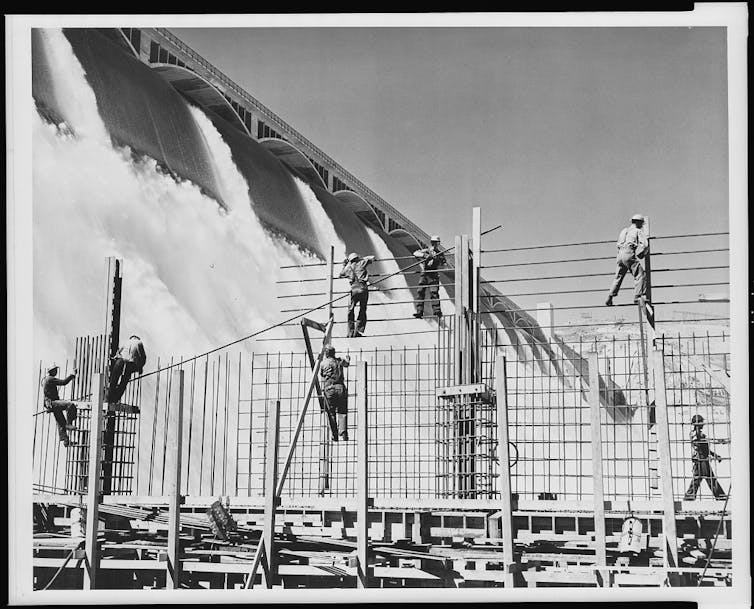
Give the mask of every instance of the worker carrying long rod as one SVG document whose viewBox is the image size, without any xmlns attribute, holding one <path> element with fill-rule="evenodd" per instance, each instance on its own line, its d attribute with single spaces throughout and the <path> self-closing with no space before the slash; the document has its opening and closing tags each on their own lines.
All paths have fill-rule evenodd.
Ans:
<svg viewBox="0 0 754 609">
<path fill-rule="evenodd" d="M 649 247 L 648 240 L 642 228 L 645 220 L 641 214 L 635 214 L 631 219 L 632 224 L 622 230 L 616 243 L 618 250 L 616 275 L 605 303 L 608 307 L 613 305 L 613 299 L 618 293 L 626 273 L 630 271 L 634 278 L 634 303 L 638 303 L 646 293 L 646 275 L 640 260 L 646 256 Z"/>
<path fill-rule="evenodd" d="M 447 264 L 444 254 L 440 248 L 440 237 L 434 234 L 430 240 L 431 245 L 429 248 L 417 250 L 413 254 L 416 258 L 420 260 L 420 267 L 421 275 L 418 292 L 418 301 L 414 315 L 418 320 L 424 317 L 425 295 L 428 290 L 434 314 L 438 318 L 442 317 L 442 313 L 439 298 L 439 280 L 438 269 Z"/>
</svg>

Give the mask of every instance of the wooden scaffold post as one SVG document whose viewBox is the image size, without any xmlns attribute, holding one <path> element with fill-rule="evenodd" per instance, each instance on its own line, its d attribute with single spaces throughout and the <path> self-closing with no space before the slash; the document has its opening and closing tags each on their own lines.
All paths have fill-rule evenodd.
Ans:
<svg viewBox="0 0 754 609">
<path fill-rule="evenodd" d="M 180 538 L 180 507 L 182 503 L 181 486 L 181 477 L 183 432 L 184 370 L 173 370 L 172 390 L 170 396 L 170 421 L 168 441 L 170 460 L 168 466 L 168 487 L 169 507 L 168 544 L 167 560 L 168 560 L 166 584 L 167 589 L 179 589 L 181 577 Z"/>
<path fill-rule="evenodd" d="M 100 557 L 100 551 L 98 539 L 99 509 L 101 497 L 102 448 L 104 375 L 100 373 L 95 373 L 92 380 L 92 395 L 91 410 L 87 497 L 86 502 L 85 547 L 85 567 L 83 577 L 83 586 L 85 590 L 96 589 Z"/>
<path fill-rule="evenodd" d="M 595 547 L 595 557 L 598 566 L 606 566 L 607 562 L 605 513 L 601 424 L 600 389 L 600 383 L 598 355 L 597 351 L 591 351 L 588 356 L 589 376 L 589 395 L 592 465 Z M 607 571 L 597 570 L 597 576 L 602 586 L 610 586 L 610 577 Z"/>
<path fill-rule="evenodd" d="M 498 447 L 499 474 L 501 503 L 500 515 L 501 519 L 503 559 L 505 572 L 504 583 L 505 587 L 511 587 L 515 586 L 512 568 L 514 563 L 513 542 L 514 534 L 512 512 L 513 513 L 510 468 L 509 432 L 508 413 L 507 386 L 507 359 L 501 350 L 496 353 L 495 369 Z"/>
<path fill-rule="evenodd" d="M 362 588 L 370 587 L 372 570 L 369 565 L 369 509 L 370 505 L 369 482 L 368 427 L 367 363 L 362 360 L 357 363 L 357 383 L 356 394 L 357 416 L 357 442 L 358 446 L 357 477 L 358 498 L 357 511 L 357 587 Z"/>
<path fill-rule="evenodd" d="M 675 505 L 672 470 L 672 464 L 667 406 L 664 364 L 662 350 L 655 348 L 652 352 L 655 392 L 656 416 L 656 430 L 659 459 L 660 480 L 663 509 L 663 533 L 665 540 L 664 547 L 665 567 L 669 569 L 678 569 L 678 550 Z M 671 585 L 676 584 L 678 573 L 669 571 L 668 579 Z"/>
<path fill-rule="evenodd" d="M 123 273 L 123 260 L 109 256 L 106 260 L 105 324 L 105 352 L 103 356 L 102 371 L 104 375 L 105 392 L 109 392 L 112 359 L 117 355 L 120 341 L 120 327 Z M 105 417 L 105 425 L 103 443 L 105 452 L 102 467 L 102 492 L 107 495 L 113 492 L 113 477 L 115 450 L 116 420 L 117 414 L 108 410 Z"/>
<path fill-rule="evenodd" d="M 263 569 L 264 581 L 266 587 L 271 589 L 276 580 L 277 569 L 274 538 L 275 531 L 276 511 L 280 503 L 280 495 L 277 488 L 279 441 L 280 401 L 276 400 L 271 410 L 268 422 L 268 429 L 266 453 L 264 519 L 264 526 L 263 539 L 265 554 L 264 560 L 267 568 Z"/>
</svg>

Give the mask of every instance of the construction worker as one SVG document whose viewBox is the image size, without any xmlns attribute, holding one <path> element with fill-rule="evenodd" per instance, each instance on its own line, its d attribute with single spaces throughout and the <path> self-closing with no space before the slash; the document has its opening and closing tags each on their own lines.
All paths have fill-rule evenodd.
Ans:
<svg viewBox="0 0 754 609">
<path fill-rule="evenodd" d="M 418 302 L 414 316 L 419 319 L 423 317 L 425 295 L 428 289 L 430 299 L 432 306 L 434 315 L 440 318 L 442 314 L 439 298 L 439 282 L 438 269 L 447 263 L 444 254 L 440 248 L 440 236 L 434 235 L 430 239 L 431 247 L 415 251 L 413 255 L 421 261 L 420 265 L 421 275 L 418 292 Z"/>
<path fill-rule="evenodd" d="M 613 306 L 613 298 L 617 295 L 626 273 L 630 271 L 634 278 L 634 302 L 638 303 L 640 299 L 646 292 L 646 278 L 644 269 L 639 260 L 644 258 L 648 250 L 648 241 L 642 229 L 644 222 L 644 217 L 636 213 L 631 219 L 632 224 L 622 230 L 617 241 L 618 252 L 617 257 L 617 268 L 614 281 L 605 304 L 609 306 Z"/>
<path fill-rule="evenodd" d="M 692 447 L 692 457 L 693 479 L 685 495 L 684 500 L 694 500 L 703 480 L 705 480 L 716 499 L 724 499 L 726 495 L 710 466 L 710 457 L 715 458 L 718 462 L 722 461 L 722 457 L 710 450 L 710 441 L 702 431 L 704 420 L 701 415 L 697 414 L 692 417 L 691 423 L 693 427 L 690 433 L 690 440 Z M 716 442 L 723 444 L 728 442 L 724 440 Z"/>
<path fill-rule="evenodd" d="M 55 418 L 57 425 L 60 440 L 67 448 L 70 444 L 68 432 L 77 428 L 73 424 L 77 415 L 77 409 L 75 403 L 68 401 L 61 400 L 58 393 L 58 386 L 65 386 L 75 378 L 77 371 L 75 370 L 64 379 L 56 378 L 59 370 L 57 364 L 52 364 L 45 369 L 47 374 L 44 378 L 42 382 L 44 402 L 44 406 L 47 412 L 51 412 Z"/>
<path fill-rule="evenodd" d="M 335 356 L 335 348 L 328 344 L 325 348 L 325 355 L 320 368 L 320 373 L 322 390 L 329 407 L 330 412 L 336 412 L 337 418 L 338 435 L 343 441 L 348 441 L 347 420 L 348 392 L 345 385 L 343 368 L 350 366 L 350 356 L 340 358 Z"/>
<path fill-rule="evenodd" d="M 137 335 L 131 335 L 127 344 L 121 347 L 112 362 L 106 401 L 108 403 L 114 404 L 119 402 L 133 373 L 141 374 L 146 361 L 146 355 L 142 341 Z"/>
<path fill-rule="evenodd" d="M 366 256 L 362 258 L 356 253 L 351 253 L 343 263 L 343 267 L 339 276 L 347 278 L 350 283 L 351 295 L 348 312 L 348 338 L 363 336 L 367 319 L 366 311 L 368 299 L 368 283 L 369 275 L 367 267 L 374 260 L 374 256 Z M 355 324 L 354 314 L 357 303 L 359 307 L 359 313 Z"/>
</svg>

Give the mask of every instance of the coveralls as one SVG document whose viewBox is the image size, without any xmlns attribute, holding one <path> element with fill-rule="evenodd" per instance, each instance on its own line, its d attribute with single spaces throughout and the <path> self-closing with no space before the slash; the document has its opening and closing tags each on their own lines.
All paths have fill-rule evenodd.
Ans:
<svg viewBox="0 0 754 609">
<path fill-rule="evenodd" d="M 685 494 L 685 500 L 694 500 L 703 480 L 705 480 L 716 498 L 724 498 L 726 495 L 710 466 L 710 456 L 717 457 L 717 455 L 710 450 L 709 441 L 700 427 L 695 427 L 690 434 L 690 439 L 692 446 L 693 479 Z"/>
<path fill-rule="evenodd" d="M 615 278 L 609 293 L 610 297 L 615 297 L 618 293 L 623 280 L 629 270 L 634 278 L 634 300 L 638 302 L 639 298 L 646 293 L 646 278 L 644 269 L 638 259 L 643 258 L 648 247 L 648 241 L 643 231 L 633 224 L 622 230 L 617 241 L 618 252 L 617 257 L 617 268 Z"/>
<path fill-rule="evenodd" d="M 118 403 L 124 392 L 132 374 L 135 372 L 141 374 L 146 361 L 146 355 L 142 341 L 136 338 L 130 338 L 128 343 L 119 349 L 118 354 L 114 359 L 112 363 L 108 387 L 108 392 L 106 401 L 109 403 Z"/>
<path fill-rule="evenodd" d="M 340 274 L 340 277 L 345 277 L 350 281 L 351 294 L 348 312 L 348 337 L 354 337 L 362 335 L 365 329 L 367 318 L 366 312 L 369 292 L 368 289 L 368 282 L 369 274 L 366 267 L 372 262 L 373 257 L 369 256 L 346 264 Z M 355 307 L 359 304 L 359 311 L 357 321 L 354 320 Z"/>
<path fill-rule="evenodd" d="M 60 379 L 54 376 L 48 374 L 42 381 L 44 401 L 45 409 L 53 414 L 57 424 L 60 441 L 67 445 L 69 442 L 66 426 L 72 425 L 77 415 L 77 410 L 76 406 L 73 402 L 60 400 L 57 387 L 66 385 L 75 378 L 75 374 L 70 374 L 64 379 Z"/>
<path fill-rule="evenodd" d="M 416 311 L 418 316 L 423 316 L 424 308 L 425 295 L 428 289 L 434 315 L 440 317 L 442 314 L 439 298 L 439 280 L 438 269 L 447 263 L 444 254 L 437 249 L 433 248 L 428 248 L 414 252 L 414 256 L 422 260 L 420 267 L 421 271 L 421 275 L 418 292 L 418 300 Z"/>
<path fill-rule="evenodd" d="M 324 358 L 320 368 L 320 374 L 322 381 L 322 390 L 329 405 L 331 412 L 337 412 L 337 423 L 339 436 L 348 441 L 347 421 L 348 395 L 344 380 L 343 369 L 349 366 L 349 361 L 333 356 Z"/>
</svg>

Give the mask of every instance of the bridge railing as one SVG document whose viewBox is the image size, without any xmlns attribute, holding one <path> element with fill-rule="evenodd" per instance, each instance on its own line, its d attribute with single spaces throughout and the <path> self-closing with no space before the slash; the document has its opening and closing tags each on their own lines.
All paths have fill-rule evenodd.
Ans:
<svg viewBox="0 0 754 609">
<path fill-rule="evenodd" d="M 211 75 L 249 104 L 258 112 L 268 120 L 276 124 L 289 135 L 293 136 L 298 144 L 323 161 L 339 174 L 339 177 L 348 179 L 352 188 L 371 202 L 377 205 L 391 217 L 399 222 L 403 228 L 411 231 L 419 238 L 425 242 L 429 242 L 429 236 L 421 229 L 371 189 L 364 184 L 350 172 L 311 142 L 297 130 L 275 114 L 249 93 L 192 49 L 166 28 L 154 28 L 158 33 L 195 62 L 199 64 Z"/>
</svg>

